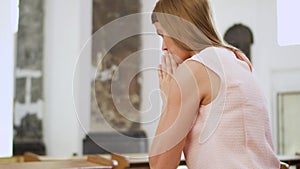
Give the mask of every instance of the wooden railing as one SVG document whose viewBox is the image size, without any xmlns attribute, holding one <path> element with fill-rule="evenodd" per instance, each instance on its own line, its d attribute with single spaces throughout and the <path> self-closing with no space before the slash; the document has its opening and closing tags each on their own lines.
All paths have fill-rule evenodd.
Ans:
<svg viewBox="0 0 300 169">
<path fill-rule="evenodd" d="M 23 157 L 19 157 L 13 160 L 9 163 L 10 162 L 4 160 L 5 164 L 0 163 L 0 169 L 12 169 L 10 168 L 18 169 L 36 169 L 40 168 L 45 169 L 53 169 L 70 168 L 74 169 L 83 168 L 87 168 L 124 169 L 128 168 L 139 169 L 149 169 L 149 165 L 148 158 L 147 154 L 126 154 L 122 155 L 110 154 L 92 155 L 69 157 L 65 158 L 59 157 L 61 158 L 45 156 L 40 156 L 33 153 L 25 153 Z M 278 157 L 281 162 L 281 168 L 286 169 L 290 167 L 288 166 L 299 165 L 300 163 L 300 154 L 292 156 L 290 155 L 279 155 Z M 181 160 L 181 165 L 185 165 L 185 161 L 183 156 Z"/>
</svg>

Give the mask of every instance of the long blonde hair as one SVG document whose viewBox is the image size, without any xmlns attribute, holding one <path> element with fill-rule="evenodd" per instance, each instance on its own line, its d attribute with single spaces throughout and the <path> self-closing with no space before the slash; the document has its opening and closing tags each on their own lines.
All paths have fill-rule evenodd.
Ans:
<svg viewBox="0 0 300 169">
<path fill-rule="evenodd" d="M 224 47 L 234 51 L 238 49 L 224 43 L 222 39 L 218 35 L 218 34 L 214 25 L 211 8 L 208 0 L 159 0 L 156 5 L 153 11 L 152 16 L 152 23 L 159 22 L 167 33 L 174 41 L 178 47 L 188 51 L 200 51 L 205 48 L 209 46 L 213 46 Z"/>
</svg>

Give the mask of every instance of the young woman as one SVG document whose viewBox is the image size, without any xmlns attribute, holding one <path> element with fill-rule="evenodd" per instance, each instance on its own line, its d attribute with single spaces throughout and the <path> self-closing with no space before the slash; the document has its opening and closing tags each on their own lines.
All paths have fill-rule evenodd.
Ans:
<svg viewBox="0 0 300 169">
<path fill-rule="evenodd" d="M 186 163 L 189 169 L 228 168 L 280 168 L 279 161 L 274 152 L 270 129 L 269 118 L 264 97 L 254 77 L 251 64 L 245 55 L 240 51 L 231 46 L 225 45 L 219 37 L 212 21 L 211 11 L 208 0 L 159 0 L 154 8 L 152 19 L 158 33 L 163 39 L 162 48 L 165 52 L 162 58 L 162 63 L 159 67 L 159 76 L 163 102 L 162 114 L 150 152 L 150 167 L 154 169 L 176 169 L 180 161 L 181 153 L 184 152 Z"/>
</svg>

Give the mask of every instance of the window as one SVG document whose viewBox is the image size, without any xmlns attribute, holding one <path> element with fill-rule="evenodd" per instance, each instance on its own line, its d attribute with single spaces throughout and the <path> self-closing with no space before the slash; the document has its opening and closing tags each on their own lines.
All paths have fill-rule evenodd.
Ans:
<svg viewBox="0 0 300 169">
<path fill-rule="evenodd" d="M 0 33 L 0 44 L 1 48 L 0 53 L 0 75 L 1 79 L 0 92 L 0 136 L 0 157 L 7 157 L 12 155 L 12 150 L 13 128 L 13 102 L 14 80 L 14 35 L 15 31 L 12 24 L 13 23 L 12 18 L 14 15 L 12 14 L 16 5 L 12 3 L 14 1 L 3 1 L 4 4 L 0 4 L 0 18 L 1 22 Z"/>
<path fill-rule="evenodd" d="M 295 45 L 300 44 L 300 24 L 299 20 L 300 12 L 299 8 L 300 6 L 300 1 L 298 0 L 277 0 L 277 10 L 278 38 L 278 44 L 281 46 Z"/>
<path fill-rule="evenodd" d="M 299 129 L 300 109 L 300 91 L 296 91 L 298 92 L 292 92 L 278 93 L 277 98 L 278 103 L 277 112 L 278 135 L 278 149 L 279 154 L 284 154 L 293 155 L 298 151 L 300 150 L 300 141 Z"/>
</svg>

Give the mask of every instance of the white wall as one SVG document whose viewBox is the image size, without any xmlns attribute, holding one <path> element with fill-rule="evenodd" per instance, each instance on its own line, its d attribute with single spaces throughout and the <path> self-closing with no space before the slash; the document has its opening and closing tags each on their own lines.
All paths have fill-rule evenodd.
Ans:
<svg viewBox="0 0 300 169">
<path fill-rule="evenodd" d="M 13 24 L 12 26 L 13 20 L 13 13 L 15 7 L 14 1 L 0 0 L 0 20 L 1 24 L 0 29 L 0 76 L 1 80 L 0 93 L 0 137 L 0 157 L 8 157 L 12 155 L 12 149 L 13 127 L 13 105 L 14 83 L 14 39 Z"/>
<path fill-rule="evenodd" d="M 142 92 L 141 90 L 142 95 L 141 110 L 150 110 L 145 113 L 155 114 L 159 114 L 161 110 L 161 106 L 159 92 L 155 89 L 159 89 L 159 86 L 157 70 L 152 68 L 157 68 L 160 61 L 160 56 L 156 52 L 161 49 L 161 40 L 158 36 L 154 27 L 151 22 L 151 13 L 157 1 L 158 0 L 149 0 L 145 1 L 142 1 L 143 5 L 142 12 L 145 12 L 142 19 L 142 28 L 143 32 L 152 32 L 155 34 L 144 34 L 142 41 L 142 49 L 148 51 L 143 53 L 141 68 L 151 68 L 142 72 L 143 79 L 142 80 Z M 153 137 L 155 134 L 155 132 L 158 122 L 157 120 L 152 122 L 142 124 L 142 128 L 146 131 L 148 137 Z M 142 116 L 142 121 L 148 121 L 151 119 L 145 119 L 146 115 Z M 151 140 L 149 140 L 148 144 L 151 145 Z M 153 54 L 151 57 L 151 50 Z"/>
<path fill-rule="evenodd" d="M 84 62 L 79 63 L 80 74 L 75 74 L 75 83 L 74 87 L 75 93 L 79 93 L 79 96 L 75 101 L 73 95 L 73 75 L 77 59 L 80 54 L 80 51 L 84 43 L 89 37 L 91 29 L 91 0 L 67 0 L 63 1 L 57 0 L 46 0 L 45 7 L 45 37 L 44 74 L 45 107 L 44 124 L 44 137 L 47 149 L 47 155 L 68 156 L 74 153 L 81 154 L 82 148 L 82 130 L 78 122 L 74 104 L 76 105 L 80 104 L 78 112 L 82 118 L 81 114 L 89 115 L 89 94 L 85 94 L 78 90 L 81 88 L 90 88 L 89 83 L 89 79 L 84 78 L 84 74 L 89 78 L 89 58 Z M 88 118 L 86 115 L 87 118 L 83 120 L 85 124 Z"/>
<path fill-rule="evenodd" d="M 288 92 L 300 91 L 300 57 L 300 45 L 282 47 L 278 45 L 277 32 L 277 9 L 276 2 L 269 2 L 270 6 L 265 2 L 261 4 L 260 13 L 263 14 L 265 9 L 268 9 L 267 15 L 261 15 L 263 16 L 260 21 L 260 34 L 258 35 L 260 39 L 261 44 L 257 44 L 261 47 L 262 55 L 266 57 L 265 62 L 269 65 L 268 69 L 265 73 L 265 79 L 268 80 L 268 89 L 267 84 L 265 85 L 267 89 L 268 93 L 268 97 L 270 101 L 270 109 L 273 114 L 273 124 L 274 134 L 276 142 L 277 136 L 276 123 L 277 119 L 276 115 L 277 111 L 277 102 L 276 98 L 278 92 Z M 285 18 L 294 20 L 299 16 L 295 16 L 296 18 Z M 265 20 L 268 21 L 266 24 Z M 263 65 L 260 66 L 263 67 Z"/>
<path fill-rule="evenodd" d="M 300 69 L 300 58 L 299 60 L 300 49 L 300 45 L 280 47 L 277 42 L 277 11 L 276 1 L 272 0 L 246 0 L 242 1 L 236 0 L 231 0 L 223 1 L 213 0 L 213 4 L 215 9 L 216 21 L 221 35 L 223 36 L 227 28 L 228 28 L 235 23 L 240 22 L 248 26 L 252 29 L 254 36 L 254 43 L 252 47 L 253 66 L 254 66 L 257 76 L 269 102 L 269 107 L 271 115 L 274 140 L 277 142 L 276 138 L 277 134 L 276 129 L 276 92 L 283 91 L 300 90 L 300 87 L 296 90 L 294 86 L 300 86 L 294 78 L 300 79 L 300 74 L 296 74 Z M 293 76 L 288 76 L 288 74 L 293 74 Z"/>
</svg>

